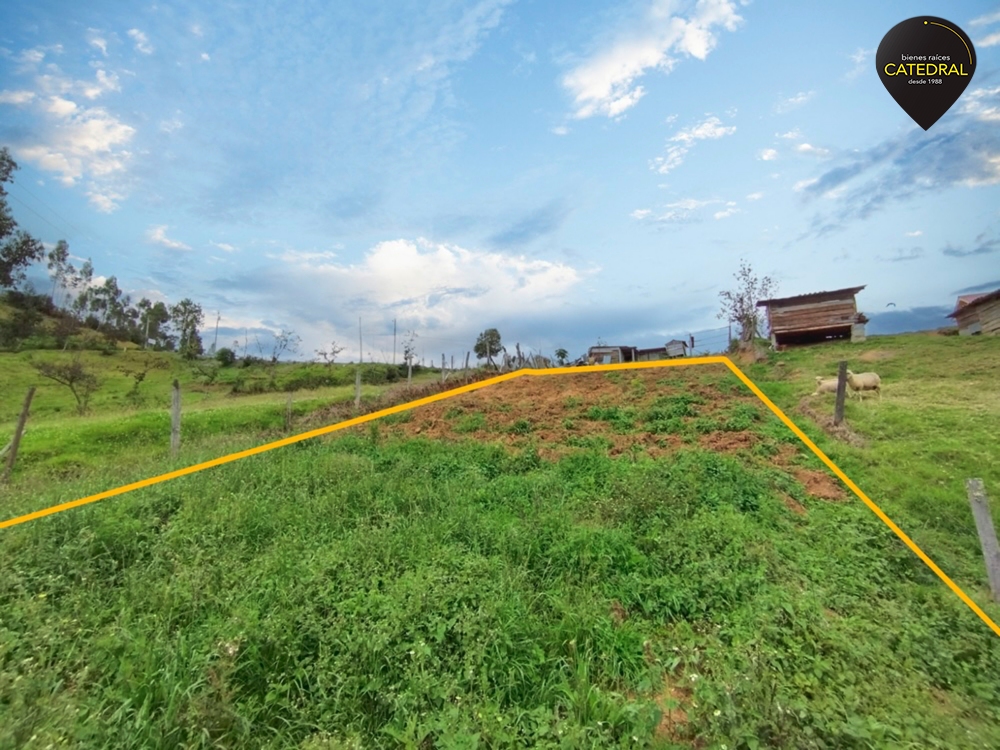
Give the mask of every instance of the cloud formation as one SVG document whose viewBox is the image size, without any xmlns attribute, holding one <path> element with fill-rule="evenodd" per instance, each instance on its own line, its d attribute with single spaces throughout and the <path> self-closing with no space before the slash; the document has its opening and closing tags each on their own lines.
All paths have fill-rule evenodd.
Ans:
<svg viewBox="0 0 1000 750">
<path fill-rule="evenodd" d="M 610 44 L 579 64 L 562 78 L 562 84 L 573 98 L 576 118 L 582 119 L 600 115 L 615 118 L 636 105 L 646 92 L 638 82 L 647 72 L 654 70 L 669 74 L 678 62 L 678 54 L 704 60 L 717 43 L 719 30 L 735 31 L 743 19 L 736 12 L 736 2 L 729 0 L 700 0 L 686 16 L 673 13 L 676 3 L 667 0 L 653 0 L 639 22 L 619 33 Z"/>
<path fill-rule="evenodd" d="M 689 128 L 683 129 L 667 140 L 667 149 L 663 156 L 657 157 L 651 161 L 650 168 L 660 174 L 667 174 L 681 164 L 688 153 L 699 140 L 718 139 L 736 132 L 736 126 L 724 126 L 719 118 L 711 115 L 707 119 Z"/>
<path fill-rule="evenodd" d="M 135 42 L 135 49 L 141 53 L 148 55 L 153 52 L 153 48 L 150 44 L 147 35 L 143 32 L 135 28 L 134 28 L 127 31 L 128 36 Z"/>
<path fill-rule="evenodd" d="M 190 246 L 182 242 L 168 238 L 166 234 L 168 227 L 167 225 L 152 226 L 148 229 L 146 235 L 149 242 L 169 249 L 180 250 L 191 250 Z"/>
</svg>

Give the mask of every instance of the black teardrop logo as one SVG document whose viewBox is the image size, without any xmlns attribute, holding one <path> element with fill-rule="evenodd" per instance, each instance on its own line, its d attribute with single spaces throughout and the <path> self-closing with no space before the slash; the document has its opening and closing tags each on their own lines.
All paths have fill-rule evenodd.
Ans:
<svg viewBox="0 0 1000 750">
<path fill-rule="evenodd" d="M 878 74 L 884 86 L 899 105 L 921 128 L 927 130 L 944 115 L 969 85 L 976 66 L 976 54 L 971 40 L 957 25 L 944 19 L 930 16 L 920 16 L 903 21 L 892 28 L 881 41 L 876 54 L 876 63 Z"/>
</svg>

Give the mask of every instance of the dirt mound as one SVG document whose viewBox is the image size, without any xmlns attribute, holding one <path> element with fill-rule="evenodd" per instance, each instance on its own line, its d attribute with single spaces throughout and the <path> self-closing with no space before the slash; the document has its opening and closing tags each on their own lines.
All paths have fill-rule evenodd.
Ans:
<svg viewBox="0 0 1000 750">
<path fill-rule="evenodd" d="M 846 494 L 836 479 L 826 472 L 806 469 L 795 469 L 792 473 L 796 480 L 800 482 L 811 496 L 824 500 L 839 501 L 846 499 Z"/>
</svg>

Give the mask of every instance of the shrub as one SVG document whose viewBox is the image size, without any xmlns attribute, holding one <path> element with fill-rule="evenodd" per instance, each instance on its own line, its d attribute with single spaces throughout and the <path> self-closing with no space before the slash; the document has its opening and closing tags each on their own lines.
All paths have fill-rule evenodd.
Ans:
<svg viewBox="0 0 1000 750">
<path fill-rule="evenodd" d="M 226 347 L 217 350 L 215 357 L 222 367 L 229 367 L 236 363 L 236 355 L 234 351 Z"/>
</svg>

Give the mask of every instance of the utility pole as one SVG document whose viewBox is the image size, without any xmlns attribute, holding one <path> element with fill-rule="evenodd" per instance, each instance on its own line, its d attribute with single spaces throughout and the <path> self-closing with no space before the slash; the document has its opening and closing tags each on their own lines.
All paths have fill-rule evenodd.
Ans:
<svg viewBox="0 0 1000 750">
<path fill-rule="evenodd" d="M 217 318 L 215 330 L 215 337 L 212 348 L 213 352 L 216 351 L 217 343 L 219 322 L 221 318 L 221 311 L 217 311 Z"/>
</svg>

